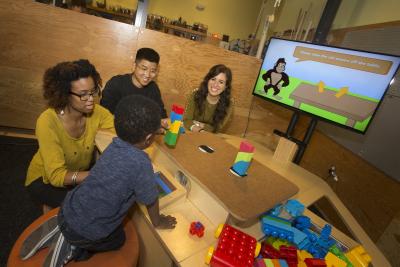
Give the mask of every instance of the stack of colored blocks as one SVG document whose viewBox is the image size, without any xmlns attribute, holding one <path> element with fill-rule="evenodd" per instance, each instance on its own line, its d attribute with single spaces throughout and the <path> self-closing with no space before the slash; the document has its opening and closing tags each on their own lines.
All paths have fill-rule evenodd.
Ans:
<svg viewBox="0 0 400 267">
<path fill-rule="evenodd" d="M 231 168 L 231 171 L 235 174 L 239 176 L 243 177 L 247 175 L 247 171 L 249 167 L 251 161 L 254 154 L 254 150 L 255 150 L 254 146 L 249 143 L 245 141 L 241 141 L 240 148 L 236 158 L 234 164 Z"/>
<path fill-rule="evenodd" d="M 169 146 L 174 147 L 176 144 L 179 134 L 180 133 L 183 119 L 184 108 L 181 107 L 177 105 L 173 105 L 170 117 L 171 119 L 171 125 L 166 134 L 164 138 L 164 142 Z"/>
<path fill-rule="evenodd" d="M 303 216 L 304 206 L 296 200 L 290 200 L 283 204 L 279 204 L 262 217 L 262 230 L 268 238 L 263 241 L 263 245 L 261 253 L 264 259 L 257 260 L 257 267 L 272 266 L 272 267 L 281 266 L 281 261 L 276 261 L 276 259 L 285 260 L 287 266 L 308 267 L 367 267 L 371 261 L 370 255 L 360 246 L 356 247 L 345 253 L 343 252 L 341 247 L 331 236 L 332 226 L 327 224 L 322 228 L 319 234 L 313 231 L 312 223 L 309 217 Z M 297 250 L 298 261 L 296 262 L 280 255 L 280 250 L 286 247 L 284 242 L 288 242 L 296 246 Z M 266 259 L 275 259 L 271 261 Z"/>
</svg>

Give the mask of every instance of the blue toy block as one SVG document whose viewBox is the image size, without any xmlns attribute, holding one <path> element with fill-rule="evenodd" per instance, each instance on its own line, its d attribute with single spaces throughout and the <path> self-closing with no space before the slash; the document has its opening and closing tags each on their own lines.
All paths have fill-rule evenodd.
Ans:
<svg viewBox="0 0 400 267">
<path fill-rule="evenodd" d="M 311 226 L 311 219 L 309 217 L 305 216 L 297 216 L 293 222 L 293 226 L 298 229 L 302 231 L 309 229 Z"/>
<path fill-rule="evenodd" d="M 264 216 L 262 219 L 262 231 L 263 231 L 265 235 L 269 236 L 278 237 L 278 238 L 287 240 L 291 242 L 293 241 L 294 237 L 294 236 L 293 232 L 288 229 L 288 227 L 287 223 L 283 220 L 278 220 L 281 219 L 277 217 L 275 218 L 269 215 L 268 216 Z"/>
<path fill-rule="evenodd" d="M 279 204 L 277 205 L 273 208 L 266 213 L 276 216 L 279 216 L 283 208 L 283 205 L 281 204 Z"/>
<path fill-rule="evenodd" d="M 287 260 L 281 259 L 279 259 L 279 263 L 280 267 L 289 267 L 289 266 L 286 261 Z"/>
<path fill-rule="evenodd" d="M 329 239 L 331 234 L 332 229 L 331 225 L 327 224 L 322 228 L 320 235 L 320 238 L 327 239 Z"/>
<path fill-rule="evenodd" d="M 251 162 L 239 161 L 235 163 L 234 164 L 231 169 L 236 173 L 241 176 L 245 176 L 247 175 L 247 171 L 249 167 L 250 163 Z"/>
<path fill-rule="evenodd" d="M 292 200 L 288 200 L 285 205 L 285 209 L 292 217 L 296 217 L 302 215 L 304 211 L 305 206 L 301 203 L 298 201 L 294 199 L 290 199 Z"/>
</svg>

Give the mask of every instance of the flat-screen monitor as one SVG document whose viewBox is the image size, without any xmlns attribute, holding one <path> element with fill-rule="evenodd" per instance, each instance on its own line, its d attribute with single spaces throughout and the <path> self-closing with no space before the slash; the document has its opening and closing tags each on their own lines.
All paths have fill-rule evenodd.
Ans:
<svg viewBox="0 0 400 267">
<path fill-rule="evenodd" d="M 373 118 L 399 66 L 400 60 L 399 56 L 362 51 L 281 39 L 271 38 L 253 91 L 253 95 L 310 115 L 355 131 L 359 133 L 365 133 Z"/>
</svg>

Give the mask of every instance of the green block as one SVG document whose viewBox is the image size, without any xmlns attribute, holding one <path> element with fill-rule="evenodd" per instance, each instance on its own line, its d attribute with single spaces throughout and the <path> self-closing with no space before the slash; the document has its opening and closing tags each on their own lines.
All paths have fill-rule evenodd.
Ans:
<svg viewBox="0 0 400 267">
<path fill-rule="evenodd" d="M 164 138 L 164 142 L 168 145 L 171 146 L 175 146 L 176 144 L 177 139 L 178 135 L 179 134 L 170 133 L 172 132 L 168 131 L 165 136 Z"/>
<path fill-rule="evenodd" d="M 235 163 L 240 161 L 249 162 L 250 162 L 252 158 L 254 153 L 240 152 L 239 151 L 235 160 Z"/>
</svg>

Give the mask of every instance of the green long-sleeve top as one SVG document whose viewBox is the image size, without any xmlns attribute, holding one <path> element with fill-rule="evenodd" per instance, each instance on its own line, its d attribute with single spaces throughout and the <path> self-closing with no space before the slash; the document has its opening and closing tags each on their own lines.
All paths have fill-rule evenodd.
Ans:
<svg viewBox="0 0 400 267">
<path fill-rule="evenodd" d="M 189 96 L 187 101 L 183 119 L 184 124 L 185 128 L 190 129 L 191 126 L 194 125 L 193 121 L 197 121 L 201 122 L 205 124 L 204 130 L 210 132 L 214 132 L 214 127 L 212 126 L 213 116 L 216 109 L 217 104 L 211 104 L 206 100 L 204 104 L 204 110 L 201 114 L 196 105 L 194 98 L 196 90 Z M 228 108 L 227 113 L 224 119 L 220 124 L 218 131 L 221 131 L 226 125 L 232 113 L 232 107 L 233 105 L 231 101 L 231 105 Z"/>
<path fill-rule="evenodd" d="M 68 171 L 83 171 L 88 170 L 92 158 L 95 142 L 95 137 L 98 129 L 108 129 L 114 131 L 113 115 L 106 109 L 99 105 L 95 105 L 93 113 L 87 117 L 86 122 L 85 130 L 81 137 L 75 139 L 69 135 L 63 126 L 56 112 L 53 108 L 49 108 L 42 113 L 37 120 L 36 129 L 36 135 L 38 140 L 39 146 L 38 152 L 34 156 L 28 169 L 25 185 L 27 186 L 37 179 L 41 177 L 44 183 L 57 187 L 64 187 L 64 177 Z"/>
</svg>

